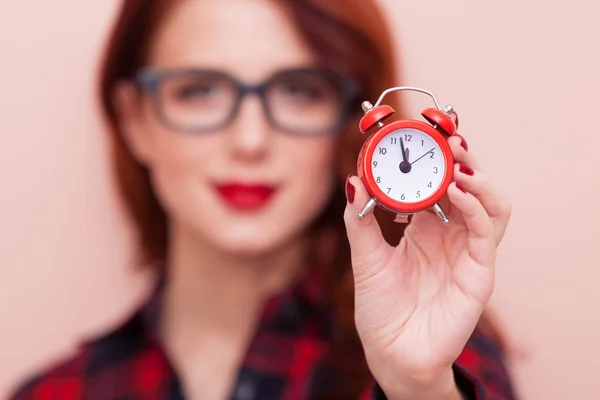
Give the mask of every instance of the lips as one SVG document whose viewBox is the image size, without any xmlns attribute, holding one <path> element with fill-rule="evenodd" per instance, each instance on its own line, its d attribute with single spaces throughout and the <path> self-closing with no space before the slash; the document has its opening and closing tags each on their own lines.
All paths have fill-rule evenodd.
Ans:
<svg viewBox="0 0 600 400">
<path fill-rule="evenodd" d="M 230 206 L 237 209 L 246 211 L 258 209 L 266 205 L 268 201 L 276 192 L 276 188 L 273 185 L 259 184 L 227 183 L 215 185 L 217 192 L 224 201 Z"/>
</svg>

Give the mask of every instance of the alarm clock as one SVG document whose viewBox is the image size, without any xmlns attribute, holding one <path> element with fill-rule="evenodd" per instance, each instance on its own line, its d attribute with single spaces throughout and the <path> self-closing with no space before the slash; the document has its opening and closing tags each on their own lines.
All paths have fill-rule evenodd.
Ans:
<svg viewBox="0 0 600 400">
<path fill-rule="evenodd" d="M 413 87 L 394 87 L 384 91 L 374 106 L 368 100 L 362 103 L 363 115 L 359 123 L 359 128 L 362 134 L 369 134 L 360 151 L 357 163 L 357 174 L 363 182 L 371 198 L 358 214 L 358 218 L 362 219 L 377 206 L 395 214 L 395 222 L 406 223 L 411 214 L 430 209 L 438 215 L 445 225 L 451 222 L 438 202 L 446 192 L 453 179 L 454 157 L 446 139 L 455 134 L 458 124 L 458 117 L 452 106 L 448 105 L 442 108 L 433 94 L 426 90 Z M 395 111 L 391 106 L 380 103 L 386 95 L 396 91 L 414 91 L 429 95 L 436 106 L 425 109 L 421 114 L 424 120 L 403 119 L 393 120 L 391 118 Z"/>
</svg>

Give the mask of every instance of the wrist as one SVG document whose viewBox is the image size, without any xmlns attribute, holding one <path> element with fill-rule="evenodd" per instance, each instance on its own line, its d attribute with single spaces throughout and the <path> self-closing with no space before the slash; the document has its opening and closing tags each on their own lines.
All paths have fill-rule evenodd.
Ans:
<svg viewBox="0 0 600 400">
<path fill-rule="evenodd" d="M 379 383 L 388 400 L 464 400 L 456 384 L 453 370 L 449 368 L 434 379 L 428 378 L 410 379 L 406 380 L 400 379 L 389 385 Z"/>
</svg>

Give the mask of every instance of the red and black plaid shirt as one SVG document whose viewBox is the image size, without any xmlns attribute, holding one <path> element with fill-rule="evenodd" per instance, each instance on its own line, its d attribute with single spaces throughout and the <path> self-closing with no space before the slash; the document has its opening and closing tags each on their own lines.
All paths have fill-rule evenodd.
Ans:
<svg viewBox="0 0 600 400">
<path fill-rule="evenodd" d="M 115 330 L 83 345 L 75 356 L 52 366 L 20 386 L 10 398 L 14 400 L 34 399 L 39 400 L 146 400 L 185 399 L 179 380 L 156 335 L 161 290 L 159 285 L 151 299 L 127 321 Z M 231 393 L 230 400 L 309 400 L 323 385 L 344 384 L 343 380 L 328 375 L 327 369 L 322 367 L 323 354 L 326 348 L 327 324 L 318 307 L 318 295 L 313 286 L 306 282 L 285 293 L 271 298 L 265 305 L 261 321 L 238 374 L 237 381 Z M 507 371 L 501 359 L 501 354 L 495 343 L 477 330 L 454 365 L 454 370 L 457 384 L 467 399 L 515 399 Z M 375 381 L 372 386 L 366 388 L 358 400 L 386 399 Z"/>
</svg>

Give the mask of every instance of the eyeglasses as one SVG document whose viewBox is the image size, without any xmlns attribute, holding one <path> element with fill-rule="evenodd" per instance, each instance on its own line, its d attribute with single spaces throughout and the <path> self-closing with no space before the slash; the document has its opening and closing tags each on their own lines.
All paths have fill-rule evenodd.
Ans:
<svg viewBox="0 0 600 400">
<path fill-rule="evenodd" d="M 254 85 L 245 84 L 225 72 L 205 69 L 160 69 L 144 68 L 139 71 L 135 79 L 139 87 L 149 95 L 155 112 L 161 122 L 168 128 L 183 132 L 202 133 L 214 132 L 224 128 L 234 120 L 246 95 L 257 95 L 261 101 L 267 121 L 278 130 L 300 135 L 332 135 L 342 130 L 352 111 L 352 105 L 358 94 L 358 86 L 355 82 L 327 69 L 308 68 L 283 70 L 276 73 L 260 84 Z"/>
</svg>

